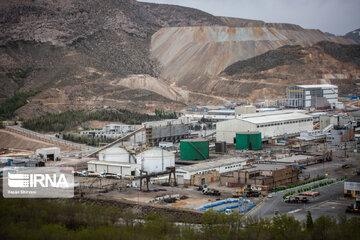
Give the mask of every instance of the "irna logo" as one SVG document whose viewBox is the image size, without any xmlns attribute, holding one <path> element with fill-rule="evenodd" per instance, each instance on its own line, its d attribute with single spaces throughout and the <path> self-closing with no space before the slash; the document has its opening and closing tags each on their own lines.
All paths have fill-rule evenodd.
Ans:
<svg viewBox="0 0 360 240">
<path fill-rule="evenodd" d="M 69 187 L 69 184 L 64 174 L 56 175 L 58 174 L 16 174 L 8 173 L 8 186 L 12 188 L 32 188 L 41 187 L 45 188 L 50 187 L 57 188 L 62 187 L 60 188 L 65 188 Z"/>
</svg>

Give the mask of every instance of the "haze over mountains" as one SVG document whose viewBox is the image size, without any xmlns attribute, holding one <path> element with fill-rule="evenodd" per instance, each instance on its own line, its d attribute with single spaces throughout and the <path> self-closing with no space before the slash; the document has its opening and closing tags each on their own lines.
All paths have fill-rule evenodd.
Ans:
<svg viewBox="0 0 360 240">
<path fill-rule="evenodd" d="M 80 0 L 54 1 L 36 0 L 31 2 L 21 1 L 1 2 L 0 23 L 0 98 L 4 99 L 12 95 L 13 91 L 20 91 L 42 88 L 42 92 L 32 98 L 29 103 L 17 111 L 18 117 L 26 118 L 48 112 L 59 112 L 71 109 L 85 109 L 90 110 L 107 106 L 118 108 L 126 108 L 145 112 L 157 108 L 167 109 L 180 108 L 193 103 L 221 103 L 225 100 L 272 97 L 284 95 L 285 86 L 302 83 L 328 82 L 340 84 L 340 91 L 353 91 L 360 78 L 359 53 L 359 46 L 352 40 L 336 37 L 330 37 L 318 30 L 306 30 L 297 25 L 285 24 L 272 24 L 252 20 L 216 17 L 199 10 L 176 6 L 141 3 L 131 0 Z"/>
</svg>

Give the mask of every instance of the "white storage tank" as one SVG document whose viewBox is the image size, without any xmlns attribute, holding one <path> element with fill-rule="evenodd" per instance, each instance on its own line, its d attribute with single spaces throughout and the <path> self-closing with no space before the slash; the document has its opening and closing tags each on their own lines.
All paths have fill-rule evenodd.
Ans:
<svg viewBox="0 0 360 240">
<path fill-rule="evenodd" d="M 130 156 L 130 154 L 126 149 L 118 147 L 111 147 L 113 148 L 108 148 L 103 150 L 99 152 L 99 160 L 101 161 L 118 162 L 129 163 L 133 163 L 132 156 Z"/>
<path fill-rule="evenodd" d="M 164 150 L 160 148 L 154 148 L 139 154 L 137 157 L 137 162 L 142 164 L 141 165 L 141 170 L 146 171 L 149 173 L 155 173 L 159 172 L 166 171 L 166 167 L 174 167 L 175 165 L 175 157 L 174 153 Z"/>
</svg>

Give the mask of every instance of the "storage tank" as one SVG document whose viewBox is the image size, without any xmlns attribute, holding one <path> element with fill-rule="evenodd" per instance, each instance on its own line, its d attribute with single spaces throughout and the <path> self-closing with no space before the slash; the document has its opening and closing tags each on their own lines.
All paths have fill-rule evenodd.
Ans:
<svg viewBox="0 0 360 240">
<path fill-rule="evenodd" d="M 131 158 L 130 154 L 126 149 L 118 147 L 111 147 L 113 148 L 108 148 L 103 150 L 99 152 L 99 160 L 101 161 L 120 162 L 129 163 L 131 162 Z"/>
<path fill-rule="evenodd" d="M 187 140 L 182 140 L 180 143 L 180 156 L 181 160 L 204 160 L 209 158 L 209 141 L 200 139 L 189 139 Z"/>
<path fill-rule="evenodd" d="M 175 154 L 171 152 L 165 150 L 161 148 L 154 148 L 141 153 L 137 156 L 137 162 L 142 164 L 141 165 L 141 170 L 146 171 L 149 173 L 155 173 L 159 172 L 166 171 L 166 167 L 174 167 L 175 165 Z"/>
<path fill-rule="evenodd" d="M 250 150 L 260 150 L 261 148 L 261 133 L 259 132 L 242 132 L 236 134 L 236 149 L 243 150 L 247 149 Z"/>
</svg>

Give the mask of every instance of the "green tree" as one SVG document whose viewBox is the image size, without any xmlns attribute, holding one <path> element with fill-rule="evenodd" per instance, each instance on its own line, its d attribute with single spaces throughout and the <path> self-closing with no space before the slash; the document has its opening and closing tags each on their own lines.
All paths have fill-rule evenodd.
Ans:
<svg viewBox="0 0 360 240">
<path fill-rule="evenodd" d="M 309 230 L 313 229 L 313 225 L 314 225 L 311 213 L 310 211 L 307 211 L 306 226 L 307 229 Z"/>
</svg>

